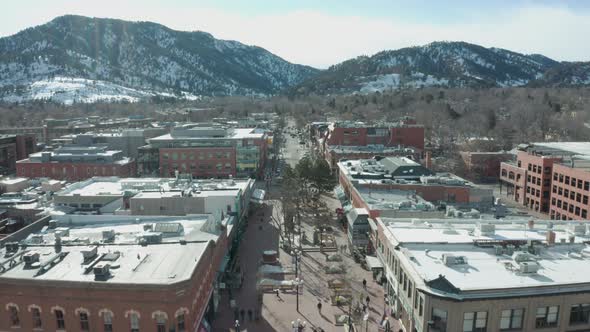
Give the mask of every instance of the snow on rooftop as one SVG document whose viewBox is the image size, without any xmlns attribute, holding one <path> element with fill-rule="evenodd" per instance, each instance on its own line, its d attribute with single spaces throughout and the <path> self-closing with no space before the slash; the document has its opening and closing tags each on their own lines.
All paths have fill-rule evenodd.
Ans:
<svg viewBox="0 0 590 332">
<path fill-rule="evenodd" d="M 395 219 L 382 218 L 378 222 L 385 226 L 387 238 L 404 253 L 404 264 L 411 267 L 413 274 L 424 281 L 423 287 L 429 287 L 426 283 L 442 276 L 455 287 L 459 289 L 459 293 L 449 295 L 467 297 L 477 295 L 468 291 L 487 291 L 486 296 L 503 296 L 502 289 L 511 288 L 523 292 L 535 292 L 534 287 L 543 286 L 560 286 L 584 283 L 590 284 L 590 248 L 587 244 L 590 239 L 590 234 L 586 225 L 579 222 L 555 222 L 535 220 L 533 228 L 529 228 L 529 218 L 516 221 L 491 220 Z M 535 272 L 521 272 L 521 267 L 509 251 L 497 252 L 498 248 L 505 249 L 511 247 L 513 252 L 526 251 L 535 246 L 538 251 L 529 255 L 530 261 L 539 264 L 539 270 Z M 462 258 L 460 264 L 445 264 L 443 254 Z M 547 232 L 555 232 L 555 244 L 546 246 Z M 487 231 L 479 225 L 494 225 Z M 498 290 L 495 294 L 489 293 Z"/>
<path fill-rule="evenodd" d="M 26 267 L 22 260 L 10 269 L 0 273 L 0 278 L 45 280 L 79 282 L 92 282 L 130 284 L 170 284 L 180 282 L 190 278 L 210 241 L 217 241 L 219 236 L 206 227 L 210 217 L 203 215 L 185 217 L 174 217 L 142 218 L 143 222 L 139 222 L 132 216 L 114 223 L 98 222 L 93 224 L 67 225 L 71 228 L 66 228 L 69 234 L 61 236 L 62 244 L 61 251 L 63 258 L 47 268 L 44 273 L 40 273 L 41 269 Z M 54 245 L 56 233 L 61 231 L 59 227 L 30 235 L 26 250 L 40 253 L 39 264 L 44 265 L 57 255 Z M 146 226 L 156 227 L 157 223 L 176 224 L 181 225 L 182 233 L 163 238 L 159 244 L 140 245 L 137 237 L 146 234 L 163 234 L 146 230 Z M 84 263 L 83 251 L 97 247 L 97 257 L 91 260 L 100 259 L 100 263 L 111 264 L 110 275 L 106 279 L 97 281 L 93 272 L 87 270 L 91 263 Z M 112 243 L 103 240 L 103 232 L 115 232 Z M 114 254 L 119 257 L 112 261 L 100 257 L 107 254 Z"/>
</svg>

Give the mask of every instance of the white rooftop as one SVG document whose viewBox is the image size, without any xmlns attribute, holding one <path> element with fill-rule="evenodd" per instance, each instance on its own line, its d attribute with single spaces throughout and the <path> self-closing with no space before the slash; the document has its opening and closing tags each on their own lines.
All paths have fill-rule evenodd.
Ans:
<svg viewBox="0 0 590 332">
<path fill-rule="evenodd" d="M 536 142 L 531 144 L 537 147 L 543 147 L 553 149 L 560 150 L 574 154 L 583 155 L 590 155 L 590 142 Z"/>
<path fill-rule="evenodd" d="M 586 287 L 590 289 L 590 248 L 587 244 L 590 239 L 590 232 L 586 224 L 579 221 L 558 222 L 535 220 L 533 228 L 529 228 L 527 219 L 509 221 L 495 220 L 455 220 L 431 219 L 427 220 L 411 219 L 388 219 L 384 218 L 377 221 L 386 228 L 386 236 L 393 245 L 399 248 L 405 266 L 411 266 L 411 273 L 425 283 L 418 286 L 445 296 L 461 298 L 478 297 L 484 292 L 486 297 L 501 297 L 507 294 L 505 289 L 511 289 L 509 295 L 555 292 L 565 291 L 566 288 Z M 535 272 L 520 272 L 521 267 L 510 251 L 496 252 L 510 247 L 513 252 L 528 252 L 527 261 L 538 264 L 539 270 Z M 443 278 L 458 290 L 444 289 L 433 287 L 427 283 Z M 443 254 L 462 258 L 460 264 L 445 264 Z M 555 232 L 555 244 L 547 245 L 547 232 Z M 485 229 L 486 225 L 493 225 L 493 230 Z M 538 252 L 528 253 L 535 247 Z"/>
<path fill-rule="evenodd" d="M 131 284 L 173 284 L 190 278 L 207 246 L 210 241 L 217 241 L 219 234 L 210 215 L 197 215 L 188 217 L 161 217 L 147 218 L 142 215 L 142 222 L 137 222 L 134 216 L 119 217 L 117 221 L 107 222 L 89 218 L 86 224 L 80 219 L 73 225 L 68 224 L 60 225 L 55 229 L 49 229 L 31 235 L 24 241 L 29 243 L 25 249 L 20 249 L 13 257 L 21 253 L 39 252 L 39 266 L 28 267 L 22 260 L 17 260 L 17 265 L 0 273 L 0 279 L 25 279 L 79 282 Z M 169 234 L 165 229 L 161 243 L 144 245 L 139 244 L 139 238 L 144 235 L 154 235 L 160 228 L 175 230 Z M 50 264 L 48 263 L 59 254 L 54 246 L 56 235 L 64 225 L 69 232 L 69 235 L 62 235 L 61 257 Z M 110 265 L 109 277 L 96 279 L 91 267 L 101 263 Z M 85 262 L 82 251 L 97 247 L 97 255 Z M 103 232 L 114 231 L 115 236 L 112 243 L 103 240 Z M 103 255 L 114 255 L 117 259 L 111 260 Z M 145 230 L 144 225 L 150 225 L 154 231 Z M 1 252 L 4 257 L 7 248 L 2 248 Z M 11 258 L 3 258 L 3 264 Z M 183 239 L 187 243 L 180 243 Z"/>
</svg>

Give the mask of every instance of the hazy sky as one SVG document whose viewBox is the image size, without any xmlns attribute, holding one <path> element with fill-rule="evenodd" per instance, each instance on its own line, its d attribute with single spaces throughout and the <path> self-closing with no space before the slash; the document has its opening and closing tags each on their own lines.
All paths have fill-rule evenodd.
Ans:
<svg viewBox="0 0 590 332">
<path fill-rule="evenodd" d="M 177 30 L 200 30 L 209 32 L 218 38 L 237 40 L 247 44 L 258 45 L 290 61 L 323 68 L 347 59 L 361 55 L 370 55 L 382 50 L 423 44 L 438 40 L 461 40 L 487 46 L 495 46 L 525 53 L 540 53 L 558 60 L 579 61 L 590 61 L 590 1 L 580 0 L 563 1 L 471 0 L 410 0 L 406 1 L 386 0 L 164 0 L 3 0 L 0 13 L 0 36 L 11 35 L 27 27 L 42 24 L 59 15 L 70 14 L 157 22 Z"/>
</svg>

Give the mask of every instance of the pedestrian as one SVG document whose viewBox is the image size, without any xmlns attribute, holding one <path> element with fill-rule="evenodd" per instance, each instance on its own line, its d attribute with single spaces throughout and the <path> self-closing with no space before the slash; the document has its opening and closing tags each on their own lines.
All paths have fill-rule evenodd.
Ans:
<svg viewBox="0 0 590 332">
<path fill-rule="evenodd" d="M 366 291 L 367 288 L 367 283 L 366 279 L 363 279 L 362 282 L 363 286 Z"/>
<path fill-rule="evenodd" d="M 370 298 L 367 294 L 366 300 L 367 306 L 369 306 L 370 300 Z"/>
<path fill-rule="evenodd" d="M 321 314 L 322 305 L 321 300 L 319 303 L 318 301 L 317 307 L 320 314 Z"/>
<path fill-rule="evenodd" d="M 280 299 L 280 291 L 278 288 L 275 290 L 277 298 Z"/>
<path fill-rule="evenodd" d="M 249 320 L 252 321 L 253 315 L 253 313 L 251 309 L 248 309 L 248 312 Z"/>
<path fill-rule="evenodd" d="M 245 311 L 246 310 L 242 309 L 240 311 L 241 320 L 244 321 L 245 315 Z"/>
</svg>

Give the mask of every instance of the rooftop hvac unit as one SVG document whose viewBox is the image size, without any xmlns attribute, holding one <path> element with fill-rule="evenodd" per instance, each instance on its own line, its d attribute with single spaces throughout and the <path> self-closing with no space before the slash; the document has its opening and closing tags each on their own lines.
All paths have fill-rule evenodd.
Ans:
<svg viewBox="0 0 590 332">
<path fill-rule="evenodd" d="M 521 251 L 513 253 L 512 258 L 515 262 L 519 263 L 524 262 L 529 262 L 533 261 L 533 256 L 527 252 L 522 252 Z"/>
<path fill-rule="evenodd" d="M 24 261 L 26 266 L 30 266 L 32 264 L 36 262 L 39 262 L 39 258 L 40 256 L 39 252 L 35 251 L 30 251 L 32 252 L 28 252 L 23 255 L 23 261 Z"/>
<path fill-rule="evenodd" d="M 42 244 L 44 240 L 42 234 L 35 234 L 31 236 L 30 241 L 31 244 Z"/>
<path fill-rule="evenodd" d="M 8 242 L 6 245 L 6 251 L 9 252 L 17 252 L 19 248 L 19 243 L 17 242 Z"/>
<path fill-rule="evenodd" d="M 81 252 L 83 256 L 84 261 L 87 261 L 92 259 L 97 256 L 97 247 L 89 247 L 86 249 L 81 250 Z"/>
<path fill-rule="evenodd" d="M 572 224 L 574 225 L 570 225 L 570 231 L 575 235 L 581 236 L 586 234 L 586 225 L 584 224 Z"/>
<path fill-rule="evenodd" d="M 57 227 L 57 221 L 55 220 L 50 220 L 48 223 L 49 228 L 54 229 Z"/>
<path fill-rule="evenodd" d="M 539 264 L 535 262 L 530 262 L 527 261 L 519 263 L 519 269 L 520 273 L 525 273 L 530 274 L 535 273 L 539 270 L 540 266 Z"/>
<path fill-rule="evenodd" d="M 443 254 L 442 257 L 443 262 L 446 266 L 450 266 L 467 264 L 467 258 L 464 256 L 455 256 L 451 254 Z"/>
<path fill-rule="evenodd" d="M 105 242 L 109 243 L 114 242 L 115 238 L 115 231 L 111 229 L 111 230 L 102 231 L 102 236 L 103 242 Z"/>
<path fill-rule="evenodd" d="M 495 234 L 495 225 L 493 224 L 479 224 L 478 226 L 480 234 L 486 236 Z"/>
<path fill-rule="evenodd" d="M 144 233 L 139 235 L 138 238 L 138 242 L 141 244 L 154 244 L 161 243 L 162 241 L 162 233 L 158 232 L 147 232 L 149 233 Z"/>
<path fill-rule="evenodd" d="M 68 237 L 70 234 L 69 228 L 65 227 L 59 227 L 55 229 L 55 237 Z"/>
<path fill-rule="evenodd" d="M 101 263 L 97 263 L 93 268 L 93 272 L 96 278 L 103 278 L 109 276 L 110 272 L 110 266 L 109 264 Z"/>
</svg>

